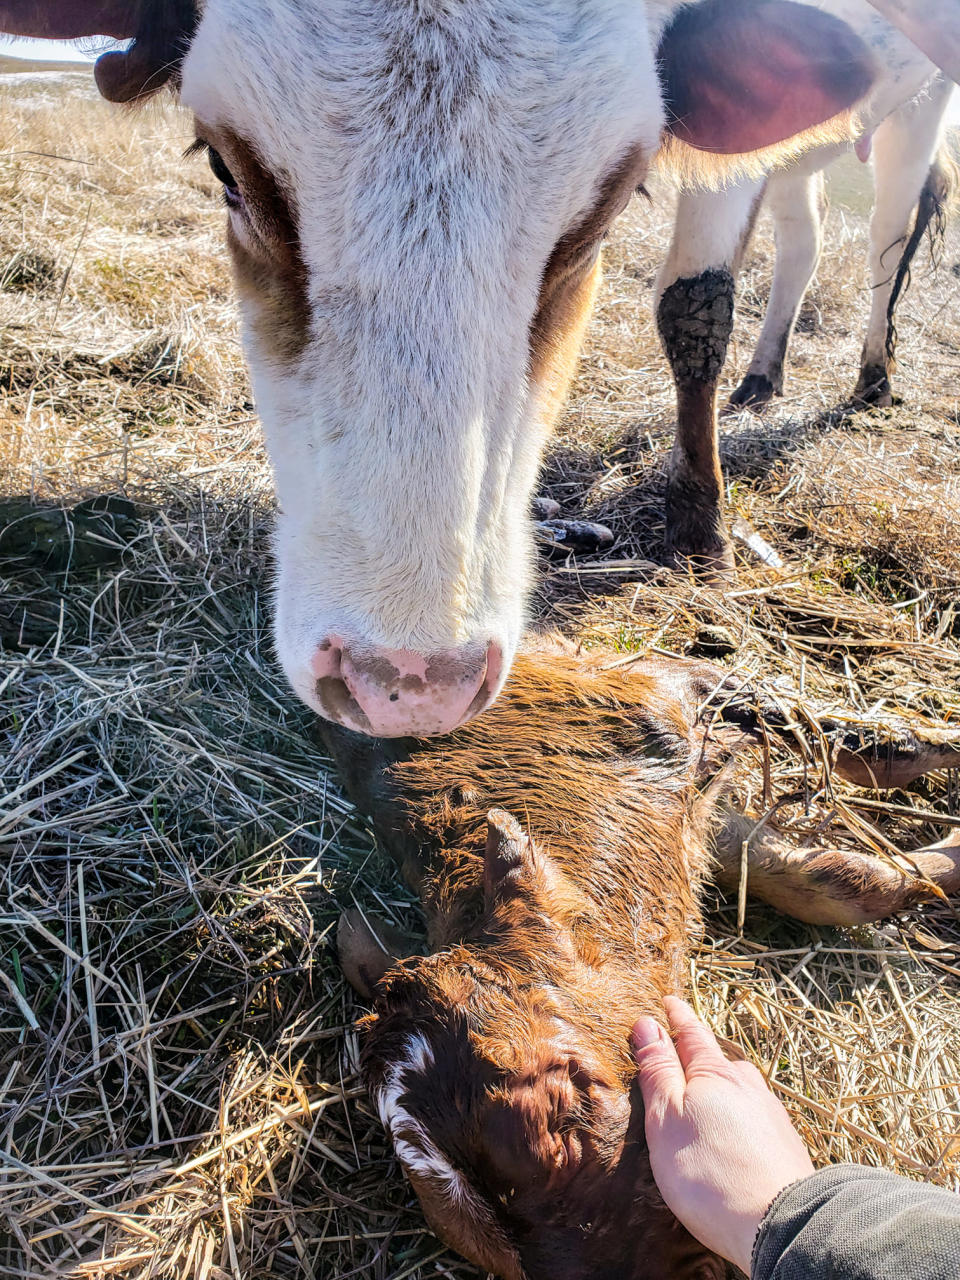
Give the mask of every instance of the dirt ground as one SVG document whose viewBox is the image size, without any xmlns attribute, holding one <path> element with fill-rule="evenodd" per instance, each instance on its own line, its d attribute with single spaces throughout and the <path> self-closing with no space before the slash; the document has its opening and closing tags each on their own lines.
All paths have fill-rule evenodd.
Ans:
<svg viewBox="0 0 960 1280">
<path fill-rule="evenodd" d="M 88 73 L 0 77 L 0 1276 L 408 1279 L 477 1275 L 431 1236 L 355 1077 L 357 1008 L 338 973 L 329 935 L 341 905 L 357 902 L 405 923 L 417 921 L 410 897 L 329 774 L 310 716 L 290 695 L 274 659 L 269 630 L 271 483 L 240 353 L 216 184 L 202 159 L 182 160 L 190 128 L 171 106 L 121 113 L 97 100 Z M 616 651 L 684 653 L 720 640 L 727 663 L 799 692 L 814 706 L 941 729 L 960 726 L 960 235 L 951 230 L 936 272 L 924 253 L 900 316 L 899 404 L 890 411 L 848 413 L 869 298 L 864 269 L 868 175 L 852 160 L 835 181 L 825 255 L 793 345 L 786 395 L 764 416 L 725 416 L 722 443 L 730 507 L 781 554 L 783 570 L 765 568 L 743 545 L 738 585 L 717 593 L 658 569 L 663 468 L 672 433 L 673 395 L 651 317 L 651 285 L 670 232 L 671 191 L 655 180 L 620 220 L 606 250 L 608 273 L 577 384 L 546 465 L 544 493 L 613 527 L 618 541 L 602 559 L 544 562 L 536 619 Z M 820 1161 L 853 1159 L 960 1186 L 960 921 L 944 901 L 877 928 L 849 932 L 798 925 L 750 905 L 740 934 L 735 903 L 713 903 L 691 967 L 691 991 L 705 1019 L 762 1065 Z M 883 797 L 809 777 L 799 804 L 797 763 L 775 758 L 770 786 L 794 829 L 882 852 L 931 842 L 960 821 L 960 784 L 947 772 Z M 743 275 L 728 385 L 746 369 L 770 281 L 772 239 L 762 223 Z M 24 495 L 45 509 L 24 517 Z"/>
</svg>

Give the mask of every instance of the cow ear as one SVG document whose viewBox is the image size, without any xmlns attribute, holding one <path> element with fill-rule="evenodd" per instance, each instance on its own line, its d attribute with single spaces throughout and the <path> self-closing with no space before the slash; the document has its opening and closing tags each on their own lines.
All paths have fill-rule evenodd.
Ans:
<svg viewBox="0 0 960 1280">
<path fill-rule="evenodd" d="M 197 0 L 0 0 L 0 31 L 13 35 L 66 40 L 100 35 L 119 40 L 133 40 L 127 49 L 107 52 L 96 61 L 95 76 L 101 95 L 113 102 L 127 103 L 148 97 L 178 77 L 180 65 L 197 21 Z"/>
<path fill-rule="evenodd" d="M 483 883 L 485 904 L 489 910 L 506 899 L 517 896 L 532 884 L 535 875 L 534 852 L 532 843 L 513 816 L 502 810 L 492 809 L 487 816 L 488 829 L 484 860 Z"/>
<path fill-rule="evenodd" d="M 129 103 L 149 97 L 171 82 L 178 84 L 181 65 L 198 19 L 196 0 L 139 0 L 139 13 L 133 41 L 127 50 L 106 52 L 98 59 L 95 69 L 96 82 L 102 95 L 112 102 Z"/>
<path fill-rule="evenodd" d="M 136 34 L 140 13 L 140 0 L 0 0 L 0 31 L 6 34 L 25 37 L 69 40 L 98 35 L 120 40 L 130 39 Z"/>
<path fill-rule="evenodd" d="M 870 91 L 878 69 L 866 45 L 844 21 L 809 5 L 785 0 L 702 0 L 683 7 L 663 35 L 659 48 L 660 69 L 669 130 L 679 140 L 701 150 L 723 154 L 743 154 L 769 147 L 823 124 L 850 109 Z"/>
</svg>

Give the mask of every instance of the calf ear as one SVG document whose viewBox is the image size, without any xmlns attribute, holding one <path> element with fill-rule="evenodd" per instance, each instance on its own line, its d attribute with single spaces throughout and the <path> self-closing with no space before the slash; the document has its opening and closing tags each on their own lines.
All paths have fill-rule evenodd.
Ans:
<svg viewBox="0 0 960 1280">
<path fill-rule="evenodd" d="M 368 1001 L 373 999 L 376 988 L 386 972 L 399 960 L 418 951 L 416 939 L 380 920 L 369 920 L 360 910 L 352 909 L 343 912 L 338 923 L 337 936 L 337 950 L 341 968 L 349 984 L 360 997 Z"/>
<path fill-rule="evenodd" d="M 869 92 L 878 70 L 866 45 L 844 21 L 809 5 L 783 0 L 704 0 L 684 7 L 663 35 L 658 51 L 669 132 L 696 149 L 725 154 L 747 153 L 771 146 L 824 123 L 850 109 Z"/>
<path fill-rule="evenodd" d="M 405 1166 L 405 1172 L 418 1198 L 426 1220 L 434 1234 L 449 1247 L 471 1261 L 484 1272 L 509 1280 L 523 1280 L 524 1274 L 517 1252 L 508 1241 L 489 1204 L 464 1179 L 460 1178 L 455 1195 L 435 1177 L 425 1177 Z"/>
<path fill-rule="evenodd" d="M 178 77 L 180 66 L 198 17 L 196 0 L 0 0 L 0 31 L 13 35 L 66 40 L 98 35 L 133 42 L 127 49 L 107 52 L 96 61 L 95 78 L 101 94 L 110 101 L 127 103 L 148 97 Z"/>
<path fill-rule="evenodd" d="M 483 882 L 485 903 L 489 910 L 508 898 L 516 897 L 531 885 L 535 875 L 534 852 L 531 842 L 513 816 L 503 810 L 491 809 L 487 816 L 488 827 L 484 861 Z"/>
</svg>

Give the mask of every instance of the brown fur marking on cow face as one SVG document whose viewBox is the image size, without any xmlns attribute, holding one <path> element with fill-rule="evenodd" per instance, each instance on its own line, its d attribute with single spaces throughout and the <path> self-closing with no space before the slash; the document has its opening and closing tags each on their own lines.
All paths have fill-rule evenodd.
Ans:
<svg viewBox="0 0 960 1280">
<path fill-rule="evenodd" d="M 630 153 L 604 183 L 597 203 L 582 222 L 558 242 L 545 268 L 537 311 L 530 333 L 530 378 L 540 389 L 546 426 L 551 426 L 559 412 L 574 374 L 584 334 L 602 277 L 600 249 L 603 237 L 645 177 L 649 166 L 649 157 L 640 150 Z"/>
<path fill-rule="evenodd" d="M 251 145 L 231 129 L 214 129 L 197 120 L 197 137 L 218 152 L 234 177 L 243 200 L 243 208 L 230 214 L 227 237 L 235 279 L 247 322 L 256 333 L 259 348 L 267 360 L 283 367 L 300 357 L 309 339 L 310 313 L 307 292 L 307 273 L 300 248 L 296 211 L 278 179 L 266 167 Z"/>
</svg>

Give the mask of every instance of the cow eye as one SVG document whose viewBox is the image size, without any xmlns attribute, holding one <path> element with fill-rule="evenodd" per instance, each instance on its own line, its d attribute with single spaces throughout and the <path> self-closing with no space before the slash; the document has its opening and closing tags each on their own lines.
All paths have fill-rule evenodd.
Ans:
<svg viewBox="0 0 960 1280">
<path fill-rule="evenodd" d="M 239 205 L 242 201 L 239 185 L 218 151 L 208 146 L 207 151 L 210 168 L 216 178 L 223 184 L 224 194 L 227 204 L 232 206 Z"/>
</svg>

